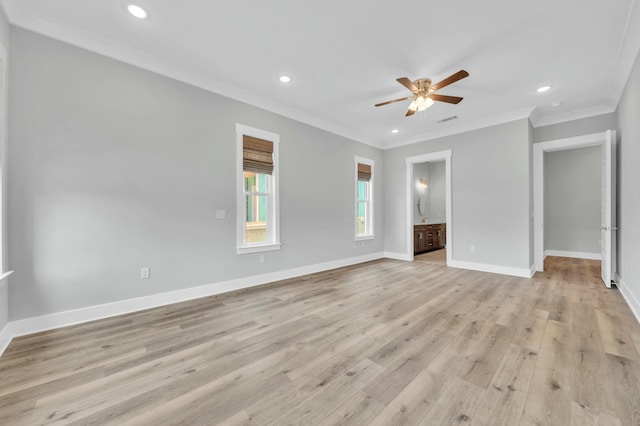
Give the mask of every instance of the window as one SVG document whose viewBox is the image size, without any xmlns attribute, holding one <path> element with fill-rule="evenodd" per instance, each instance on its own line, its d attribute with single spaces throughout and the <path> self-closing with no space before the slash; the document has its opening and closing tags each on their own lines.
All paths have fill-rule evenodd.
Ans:
<svg viewBox="0 0 640 426">
<path fill-rule="evenodd" d="M 236 128 L 237 150 L 238 187 L 237 206 L 237 254 L 253 253 L 263 251 L 276 250 L 280 249 L 279 225 L 278 180 L 279 135 L 242 125 L 237 123 Z"/>
<path fill-rule="evenodd" d="M 356 240 L 372 239 L 374 237 L 373 214 L 373 204 L 374 164 L 373 160 L 357 157 L 355 157 L 356 191 L 356 232 L 355 236 Z"/>
</svg>

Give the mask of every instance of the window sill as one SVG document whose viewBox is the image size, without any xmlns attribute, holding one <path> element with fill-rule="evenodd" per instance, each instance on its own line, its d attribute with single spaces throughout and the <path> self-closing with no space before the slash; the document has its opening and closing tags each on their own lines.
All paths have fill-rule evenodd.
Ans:
<svg viewBox="0 0 640 426">
<path fill-rule="evenodd" d="M 363 234 L 361 235 L 356 235 L 355 240 L 356 241 L 372 240 L 375 239 L 375 234 Z"/>
<path fill-rule="evenodd" d="M 1 282 L 13 273 L 15 271 L 10 271 L 0 274 L 0 282 Z"/>
<path fill-rule="evenodd" d="M 254 245 L 237 247 L 237 254 L 246 254 L 269 251 L 280 250 L 282 243 L 276 243 L 274 244 L 270 244 Z"/>
</svg>

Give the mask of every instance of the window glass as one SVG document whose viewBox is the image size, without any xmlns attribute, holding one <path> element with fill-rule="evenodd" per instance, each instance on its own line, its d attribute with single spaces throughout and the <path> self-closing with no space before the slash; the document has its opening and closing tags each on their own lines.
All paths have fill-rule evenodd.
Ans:
<svg viewBox="0 0 640 426">
<path fill-rule="evenodd" d="M 238 180 L 237 207 L 237 254 L 243 254 L 280 249 L 279 228 L 278 171 L 279 135 L 242 125 L 237 123 L 236 128 Z"/>
</svg>

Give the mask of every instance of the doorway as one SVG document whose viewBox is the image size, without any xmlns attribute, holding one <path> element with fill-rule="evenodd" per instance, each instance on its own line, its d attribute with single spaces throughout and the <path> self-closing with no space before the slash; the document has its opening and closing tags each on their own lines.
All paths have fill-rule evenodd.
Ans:
<svg viewBox="0 0 640 426">
<path fill-rule="evenodd" d="M 445 224 L 446 240 L 446 263 L 448 266 L 451 262 L 453 250 L 452 209 L 451 204 L 451 150 L 447 150 L 416 156 L 406 158 L 407 176 L 407 203 L 406 207 L 407 215 L 407 254 L 406 256 L 409 261 L 414 261 L 414 224 L 421 222 L 425 217 L 429 221 L 428 203 L 416 196 L 416 186 L 420 186 L 424 184 L 428 185 L 430 182 L 422 182 L 418 179 L 424 179 L 426 178 L 414 175 L 414 166 L 418 164 L 427 163 L 438 163 L 442 162 L 444 165 L 444 197 L 445 212 L 439 210 L 440 218 L 437 211 L 431 219 Z"/>
<path fill-rule="evenodd" d="M 544 227 L 544 153 L 599 145 L 602 149 L 601 210 L 601 238 L 600 242 L 601 262 L 601 276 L 606 287 L 611 287 L 611 280 L 615 270 L 616 227 L 615 222 L 615 192 L 616 188 L 615 175 L 615 131 L 610 130 L 606 132 L 534 144 L 533 170 L 534 178 L 534 253 L 535 267 L 537 271 L 544 271 L 544 250 L 545 246 Z"/>
</svg>

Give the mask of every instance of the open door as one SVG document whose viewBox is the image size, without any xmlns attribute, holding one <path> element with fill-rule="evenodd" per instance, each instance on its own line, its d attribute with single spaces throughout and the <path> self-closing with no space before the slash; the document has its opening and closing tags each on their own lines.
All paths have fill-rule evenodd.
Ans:
<svg viewBox="0 0 640 426">
<path fill-rule="evenodd" d="M 615 131 L 610 130 L 606 132 L 606 138 L 602 144 L 602 208 L 601 215 L 602 219 L 601 234 L 601 277 L 606 287 L 610 288 L 615 270 L 616 258 L 615 260 L 616 240 L 616 213 L 615 209 L 616 203 L 616 182 Z"/>
</svg>

